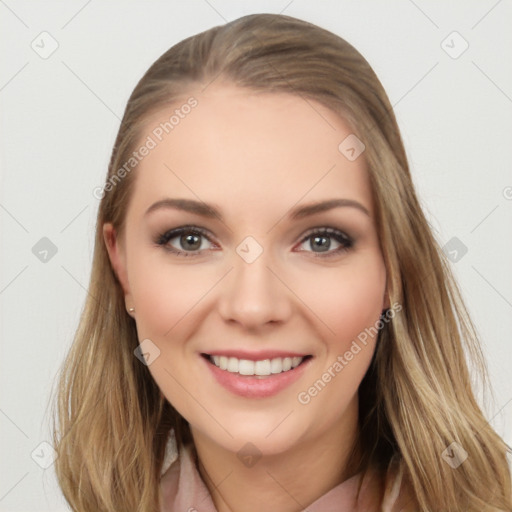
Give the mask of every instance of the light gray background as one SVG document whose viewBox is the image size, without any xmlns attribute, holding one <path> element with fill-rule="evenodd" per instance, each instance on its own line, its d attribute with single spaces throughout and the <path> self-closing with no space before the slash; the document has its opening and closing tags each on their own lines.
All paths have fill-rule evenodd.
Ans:
<svg viewBox="0 0 512 512">
<path fill-rule="evenodd" d="M 98 203 L 91 191 L 103 182 L 114 139 L 129 94 L 149 65 L 173 44 L 193 34 L 253 12 L 279 12 L 311 21 L 344 37 L 363 53 L 380 77 L 396 110 L 422 205 L 442 244 L 456 236 L 468 251 L 453 267 L 482 339 L 497 401 L 485 406 L 486 416 L 508 443 L 512 445 L 512 271 L 512 143 L 512 4 L 496 0 L 444 2 L 408 1 L 219 1 L 99 1 L 39 2 L 0 0 L 1 73 L 0 84 L 2 152 L 0 206 L 1 246 L 0 303 L 1 307 L 0 430 L 1 434 L 0 511 L 68 511 L 54 479 L 53 466 L 43 469 L 35 461 L 51 464 L 51 450 L 40 442 L 49 441 L 48 402 L 56 372 L 71 341 L 85 297 L 90 272 L 95 219 Z M 48 237 L 58 252 L 44 263 L 31 250 L 42 237 Z M 41 52 L 50 48 L 49 36 L 39 36 L 45 30 L 58 42 L 58 49 L 45 60 L 31 48 L 32 42 Z M 470 47 L 456 59 L 464 42 L 451 32 L 457 31 Z"/>
</svg>

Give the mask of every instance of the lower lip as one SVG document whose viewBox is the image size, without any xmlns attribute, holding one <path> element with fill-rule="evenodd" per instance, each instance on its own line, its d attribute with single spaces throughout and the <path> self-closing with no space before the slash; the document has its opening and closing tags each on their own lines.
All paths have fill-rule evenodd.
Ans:
<svg viewBox="0 0 512 512">
<path fill-rule="evenodd" d="M 293 369 L 279 374 L 272 374 L 268 376 L 246 376 L 222 370 L 202 356 L 201 358 L 221 385 L 234 394 L 248 398 L 265 398 L 275 395 L 299 379 L 311 362 L 312 356 Z"/>
</svg>

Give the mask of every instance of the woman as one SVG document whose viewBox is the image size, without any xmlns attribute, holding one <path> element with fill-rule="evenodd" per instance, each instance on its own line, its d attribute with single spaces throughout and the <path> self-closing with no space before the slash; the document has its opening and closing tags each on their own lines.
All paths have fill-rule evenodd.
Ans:
<svg viewBox="0 0 512 512">
<path fill-rule="evenodd" d="M 343 39 L 310 23 L 282 15 L 259 14 L 247 16 L 189 38 L 172 47 L 150 67 L 131 95 L 116 140 L 105 185 L 101 190 L 92 275 L 85 309 L 62 375 L 55 442 L 59 455 L 55 466 L 65 497 L 75 510 L 317 511 L 337 510 L 394 511 L 485 511 L 512 510 L 508 447 L 490 427 L 474 398 L 464 349 L 484 379 L 486 371 L 477 338 L 447 263 L 425 219 L 415 193 L 397 124 L 384 89 L 366 60 Z"/>
</svg>

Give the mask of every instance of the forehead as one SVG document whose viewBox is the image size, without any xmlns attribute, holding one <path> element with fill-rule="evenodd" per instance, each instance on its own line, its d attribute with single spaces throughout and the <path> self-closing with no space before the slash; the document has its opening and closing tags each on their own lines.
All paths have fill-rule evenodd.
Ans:
<svg viewBox="0 0 512 512">
<path fill-rule="evenodd" d="M 214 203 L 225 204 L 227 199 L 234 210 L 251 207 L 260 210 L 275 204 L 286 210 L 301 201 L 307 202 L 325 198 L 344 197 L 356 199 L 364 203 L 368 210 L 372 211 L 372 200 L 364 154 L 352 162 L 339 150 L 340 143 L 353 133 L 350 126 L 338 115 L 317 101 L 286 93 L 263 93 L 224 84 L 209 87 L 205 90 L 191 88 L 189 94 L 148 118 L 143 126 L 141 141 L 151 141 L 152 148 L 138 164 L 134 198 L 142 205 L 168 196 L 200 199 Z M 194 107 L 184 107 L 191 96 L 197 102 Z"/>
</svg>

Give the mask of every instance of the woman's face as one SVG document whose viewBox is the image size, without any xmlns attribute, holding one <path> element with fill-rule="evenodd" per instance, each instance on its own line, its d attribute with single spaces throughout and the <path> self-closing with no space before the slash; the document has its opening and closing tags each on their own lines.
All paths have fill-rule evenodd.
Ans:
<svg viewBox="0 0 512 512">
<path fill-rule="evenodd" d="M 123 237 L 115 241 L 110 224 L 105 226 L 105 236 L 111 260 L 124 288 L 127 307 L 134 307 L 138 334 L 151 374 L 166 398 L 190 424 L 192 431 L 235 453 L 250 441 L 262 453 L 282 453 L 300 443 L 339 433 L 357 417 L 357 391 L 375 350 L 374 328 L 387 302 L 385 295 L 386 274 L 374 221 L 374 208 L 364 156 L 350 150 L 350 139 L 338 147 L 352 132 L 343 120 L 319 103 L 288 94 L 260 94 L 225 84 L 208 87 L 205 92 L 191 91 L 197 102 L 167 133 L 160 128 L 181 104 L 158 113 L 147 122 L 141 145 L 149 137 L 156 143 L 137 166 L 135 186 L 129 205 Z M 339 206 L 310 208 L 334 200 L 340 201 Z M 218 364 L 228 369 L 218 368 L 207 355 L 215 355 Z"/>
</svg>

